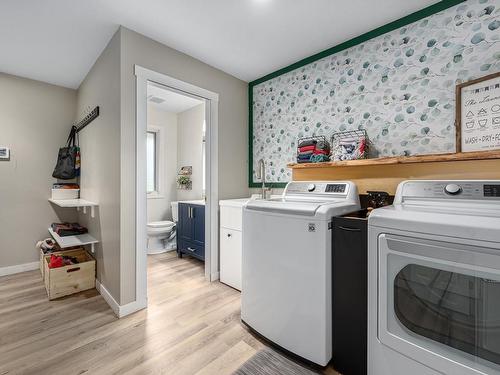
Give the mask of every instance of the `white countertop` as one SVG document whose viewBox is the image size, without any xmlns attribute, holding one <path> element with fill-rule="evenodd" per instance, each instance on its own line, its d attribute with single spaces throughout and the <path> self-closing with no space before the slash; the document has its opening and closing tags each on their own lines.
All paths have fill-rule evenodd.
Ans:
<svg viewBox="0 0 500 375">
<path fill-rule="evenodd" d="M 222 206 L 243 207 L 248 201 L 253 200 L 259 200 L 261 199 L 261 195 L 257 194 L 255 194 L 250 197 L 242 198 L 229 199 L 225 200 L 220 200 L 219 203 L 220 206 Z M 271 195 L 271 198 L 279 198 L 282 196 L 280 195 Z"/>
<path fill-rule="evenodd" d="M 238 198 L 234 199 L 220 200 L 219 203 L 220 206 L 241 207 L 243 207 L 248 201 L 252 199 L 253 198 L 246 197 L 248 198 Z"/>
<path fill-rule="evenodd" d="M 202 200 L 194 200 L 178 201 L 178 203 L 192 204 L 197 205 L 205 205 L 205 200 L 201 199 Z"/>
</svg>

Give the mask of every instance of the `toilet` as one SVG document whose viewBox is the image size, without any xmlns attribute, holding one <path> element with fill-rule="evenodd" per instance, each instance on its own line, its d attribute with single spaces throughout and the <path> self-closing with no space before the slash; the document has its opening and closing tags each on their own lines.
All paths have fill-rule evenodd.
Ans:
<svg viewBox="0 0 500 375">
<path fill-rule="evenodd" d="M 177 202 L 171 202 L 173 221 L 167 221 L 169 220 L 150 222 L 147 225 L 147 233 L 148 237 L 147 250 L 147 254 L 157 254 L 176 249 L 176 223 L 178 219 L 178 207 Z"/>
</svg>

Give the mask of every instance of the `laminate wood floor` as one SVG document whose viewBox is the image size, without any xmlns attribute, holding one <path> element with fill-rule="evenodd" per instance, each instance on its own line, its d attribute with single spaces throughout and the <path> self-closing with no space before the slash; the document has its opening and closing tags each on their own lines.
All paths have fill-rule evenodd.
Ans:
<svg viewBox="0 0 500 375">
<path fill-rule="evenodd" d="M 196 260 L 188 258 L 179 259 L 173 253 L 149 256 L 148 280 L 149 304 L 148 309 L 118 320 L 103 298 L 94 290 L 85 292 L 54 301 L 48 301 L 39 271 L 32 271 L 0 278 L 0 375 L 11 374 L 61 375 L 84 374 L 191 374 L 218 375 L 230 374 L 265 345 L 240 324 L 240 293 L 221 283 L 207 283 L 204 278 L 203 264 Z M 327 368 L 325 374 L 337 374 L 332 368 Z"/>
</svg>

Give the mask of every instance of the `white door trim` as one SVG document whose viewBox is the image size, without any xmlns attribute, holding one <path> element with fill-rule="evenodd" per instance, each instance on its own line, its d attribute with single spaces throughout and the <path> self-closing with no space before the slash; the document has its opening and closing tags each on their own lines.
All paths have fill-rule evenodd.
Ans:
<svg viewBox="0 0 500 375">
<path fill-rule="evenodd" d="M 146 252 L 147 240 L 146 226 L 147 222 L 146 165 L 147 100 L 147 82 L 159 84 L 175 91 L 179 91 L 204 100 L 206 111 L 206 195 L 205 246 L 205 276 L 208 281 L 214 281 L 218 279 L 218 167 L 218 107 L 219 95 L 213 92 L 157 72 L 135 65 L 136 85 L 136 183 L 136 301 L 147 308 L 147 256 Z"/>
<path fill-rule="evenodd" d="M 177 79 L 166 75 L 161 73 L 156 72 L 138 65 L 135 65 L 135 76 L 145 78 L 149 81 L 181 91 L 191 95 L 205 99 L 216 101 L 219 102 L 219 96 L 218 94 L 183 81 Z"/>
</svg>

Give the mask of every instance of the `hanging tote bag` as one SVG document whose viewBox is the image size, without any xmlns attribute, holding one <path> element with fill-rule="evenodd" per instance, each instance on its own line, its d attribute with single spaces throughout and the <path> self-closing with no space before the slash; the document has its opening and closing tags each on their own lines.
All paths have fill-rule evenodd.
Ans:
<svg viewBox="0 0 500 375">
<path fill-rule="evenodd" d="M 76 147 L 75 166 L 75 175 L 76 177 L 80 177 L 81 167 L 81 157 L 79 143 L 79 137 L 78 133 L 75 127 L 75 133 Z"/>
<path fill-rule="evenodd" d="M 64 180 L 73 179 L 79 175 L 79 148 L 76 144 L 76 139 L 77 135 L 76 130 L 78 129 L 74 126 L 72 126 L 66 145 L 66 146 L 59 149 L 58 157 L 57 162 L 52 175 L 55 178 Z M 77 162 L 77 157 L 78 159 L 78 165 Z"/>
</svg>

